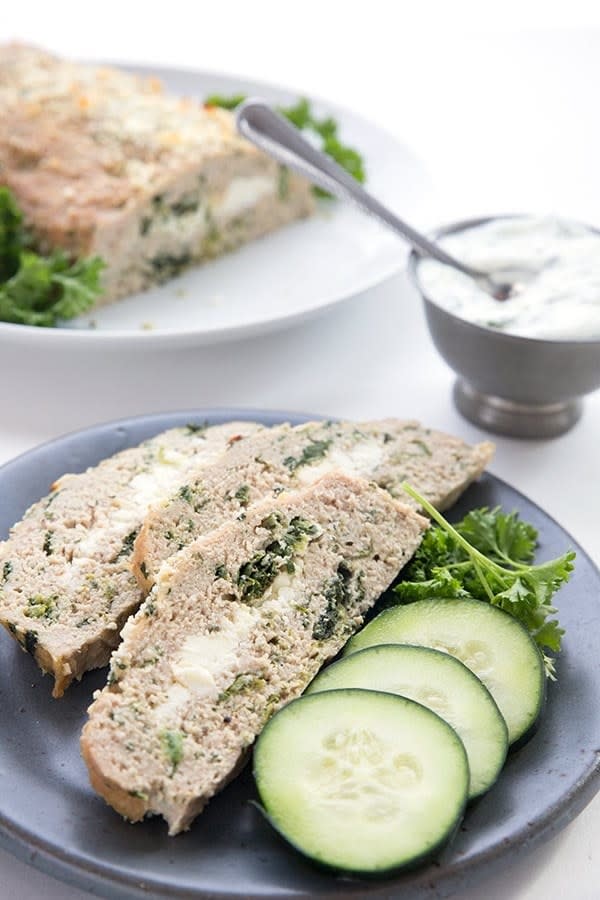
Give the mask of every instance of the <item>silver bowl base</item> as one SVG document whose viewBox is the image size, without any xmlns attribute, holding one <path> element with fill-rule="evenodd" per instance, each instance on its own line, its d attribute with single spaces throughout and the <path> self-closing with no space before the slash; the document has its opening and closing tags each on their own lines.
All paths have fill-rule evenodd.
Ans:
<svg viewBox="0 0 600 900">
<path fill-rule="evenodd" d="M 453 396 L 456 407 L 463 416 L 475 424 L 495 433 L 514 437 L 535 439 L 556 437 L 570 430 L 581 417 L 583 403 L 579 400 L 575 400 L 539 405 L 520 403 L 480 392 L 463 379 L 459 378 L 454 385 Z"/>
</svg>

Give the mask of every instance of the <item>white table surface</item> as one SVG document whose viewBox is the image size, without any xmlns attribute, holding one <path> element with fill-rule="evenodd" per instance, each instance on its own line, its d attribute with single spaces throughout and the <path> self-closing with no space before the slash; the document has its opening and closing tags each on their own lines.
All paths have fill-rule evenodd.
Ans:
<svg viewBox="0 0 600 900">
<path fill-rule="evenodd" d="M 87 4 L 21 2 L 0 18 L 0 40 L 19 37 L 79 57 L 147 61 L 238 72 L 327 96 L 378 121 L 412 147 L 430 174 L 432 189 L 419 214 L 419 226 L 489 212 L 526 210 L 563 213 L 600 224 L 600 131 L 598 109 L 600 74 L 600 29 L 515 31 L 516 24 L 535 26 L 543 10 L 560 26 L 570 23 L 543 4 L 504 3 L 501 17 L 486 4 L 422 4 L 409 15 L 382 0 L 321 4 L 308 0 L 300 7 L 270 2 L 222 2 L 209 13 L 204 5 L 170 1 L 167 7 L 107 1 L 93 14 Z M 452 375 L 432 349 L 420 309 L 403 276 L 399 276 L 317 319 L 280 334 L 217 347 L 125 359 L 109 354 L 102 362 L 7 353 L 0 361 L 0 463 L 47 438 L 102 420 L 138 413 L 197 406 L 237 405 L 305 411 L 350 417 L 413 416 L 474 441 L 486 435 L 460 418 L 449 401 Z M 597 514 L 600 503 L 600 392 L 586 399 L 584 418 L 570 434 L 548 443 L 499 438 L 492 471 L 523 491 L 559 520 L 600 563 L 600 531 Z M 600 824 L 600 796 L 563 833 L 516 864 L 459 896 L 466 900 L 545 900 L 556 897 L 596 900 L 600 895 L 600 856 L 596 850 Z M 82 900 L 91 895 L 59 883 L 0 851 L 0 898 Z M 574 2 L 572 23 L 600 25 L 600 11 Z M 494 30 L 466 32 L 458 27 L 468 13 L 478 26 L 483 6 Z M 337 43 L 332 35 L 344 20 L 344 40 Z M 428 26 L 434 12 L 442 26 L 432 32 Z"/>
</svg>

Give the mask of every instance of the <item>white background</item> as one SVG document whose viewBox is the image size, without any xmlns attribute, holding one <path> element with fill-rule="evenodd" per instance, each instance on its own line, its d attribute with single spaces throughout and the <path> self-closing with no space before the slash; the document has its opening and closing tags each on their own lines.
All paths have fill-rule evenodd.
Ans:
<svg viewBox="0 0 600 900">
<path fill-rule="evenodd" d="M 351 2 L 204 2 L 105 3 L 3 3 L 0 9 L 0 40 L 19 38 L 80 58 L 143 61 L 235 72 L 328 97 L 379 122 L 414 150 L 428 171 L 433 186 L 414 224 L 424 226 L 471 215 L 512 211 L 560 212 L 600 225 L 600 6 L 591 3 L 509 2 Z M 459 417 L 449 402 L 452 375 L 431 348 L 419 306 L 401 276 L 322 317 L 283 334 L 223 346 L 125 359 L 107 358 L 104 367 L 66 359 L 50 363 L 31 354 L 0 361 L 0 462 L 48 437 L 104 419 L 143 412 L 197 406 L 237 405 L 300 410 L 350 417 L 389 415 L 414 416 L 473 441 L 484 435 Z M 600 562 L 600 530 L 596 521 L 600 498 L 600 393 L 587 398 L 584 418 L 571 434 L 546 444 L 499 439 L 493 471 L 521 489 L 555 516 Z M 520 863 L 463 895 L 463 900 L 545 900 L 556 897 L 596 900 L 600 895 L 600 857 L 595 849 L 600 828 L 599 798 L 564 833 Z M 0 852 L 0 898 L 82 900 L 86 895 L 38 873 Z"/>
</svg>

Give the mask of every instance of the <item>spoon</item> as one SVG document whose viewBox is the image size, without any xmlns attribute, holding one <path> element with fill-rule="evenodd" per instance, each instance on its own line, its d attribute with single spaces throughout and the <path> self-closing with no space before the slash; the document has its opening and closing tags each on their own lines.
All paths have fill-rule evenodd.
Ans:
<svg viewBox="0 0 600 900">
<path fill-rule="evenodd" d="M 302 136 L 301 132 L 262 100 L 251 98 L 242 103 L 236 110 L 236 122 L 238 130 L 243 136 L 280 163 L 294 170 L 317 186 L 340 199 L 349 201 L 366 213 L 372 216 L 405 239 L 419 255 L 429 257 L 458 270 L 474 280 L 482 290 L 498 301 L 505 301 L 516 294 L 520 286 L 519 281 L 498 280 L 490 274 L 474 268 L 458 260 L 398 217 L 368 192 L 330 157 L 321 152 Z"/>
</svg>

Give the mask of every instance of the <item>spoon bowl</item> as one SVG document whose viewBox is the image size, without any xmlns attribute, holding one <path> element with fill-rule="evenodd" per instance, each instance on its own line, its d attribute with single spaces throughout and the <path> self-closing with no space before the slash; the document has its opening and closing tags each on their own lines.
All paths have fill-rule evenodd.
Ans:
<svg viewBox="0 0 600 900">
<path fill-rule="evenodd" d="M 526 284 L 535 278 L 537 272 L 533 269 L 518 268 L 513 267 L 509 268 L 501 268 L 495 269 L 487 275 L 488 283 L 491 278 L 494 285 L 492 294 L 489 290 L 485 291 L 493 297 L 493 299 L 503 302 L 517 296 Z M 475 279 L 478 284 L 482 286 L 479 279 Z"/>
</svg>

